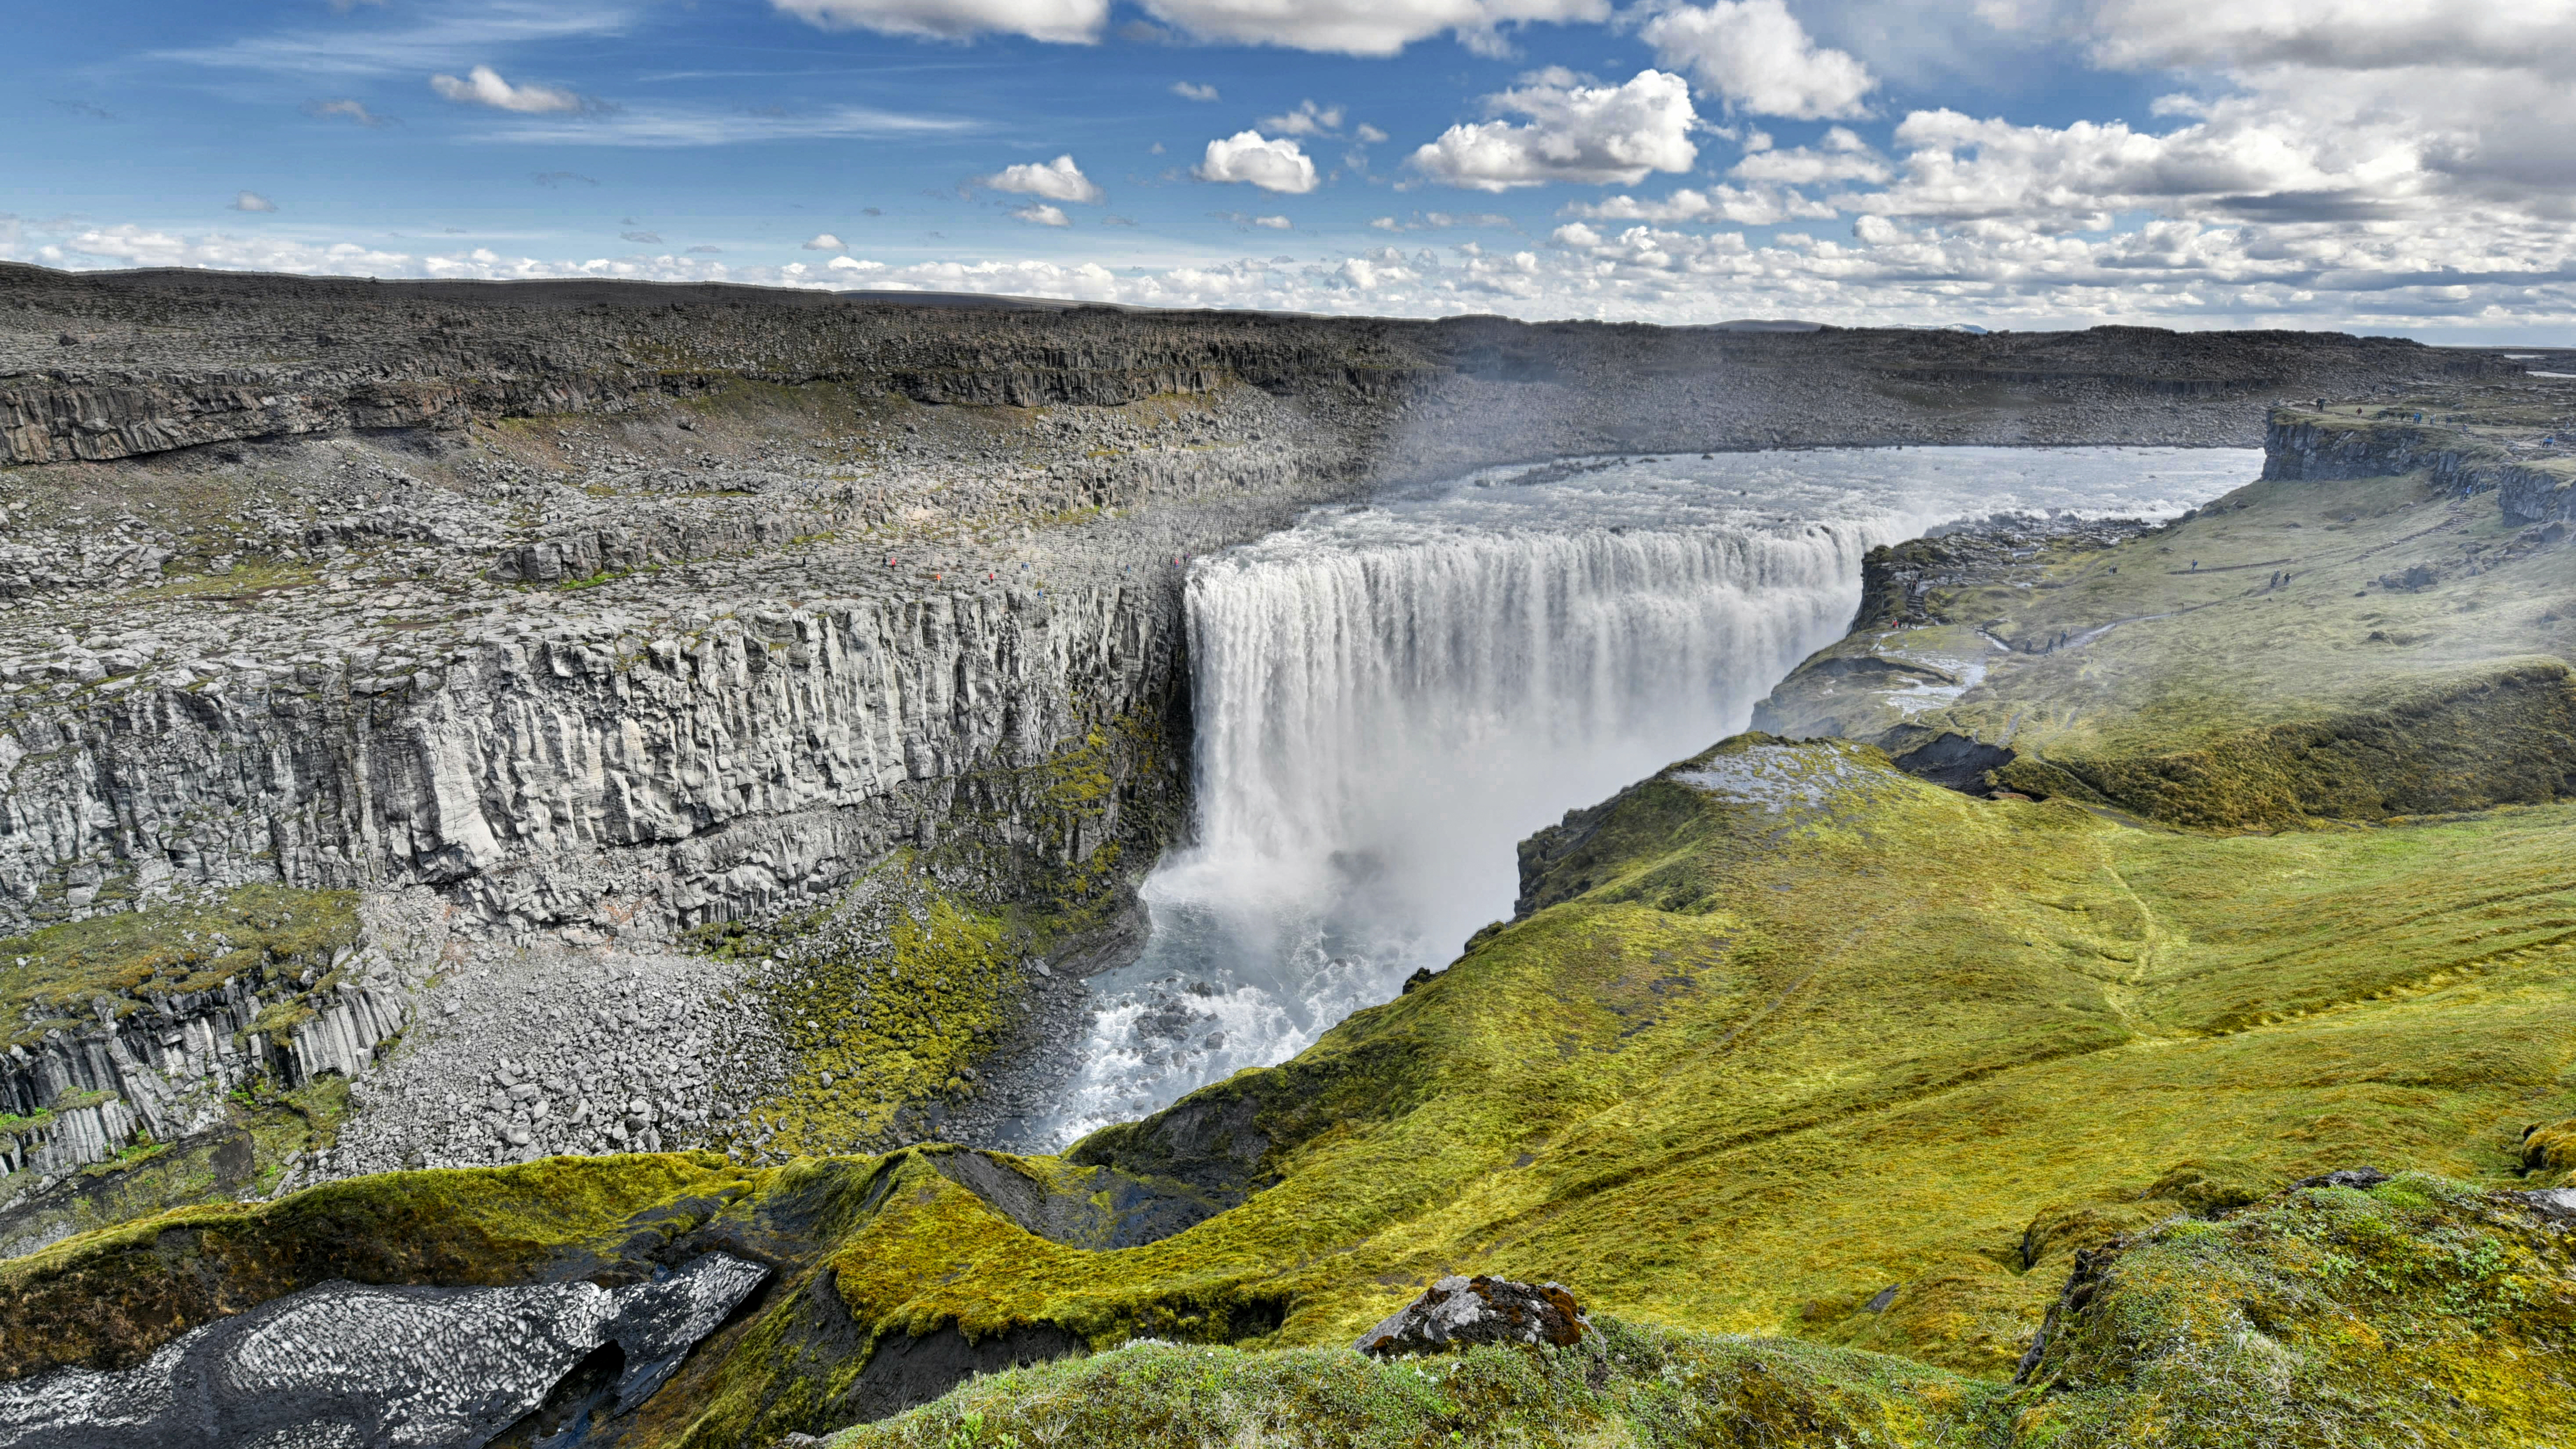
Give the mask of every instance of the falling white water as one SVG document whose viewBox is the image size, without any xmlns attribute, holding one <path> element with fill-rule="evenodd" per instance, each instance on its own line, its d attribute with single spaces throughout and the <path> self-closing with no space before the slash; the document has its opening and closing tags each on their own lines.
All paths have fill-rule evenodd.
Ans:
<svg viewBox="0 0 2576 1449">
<path fill-rule="evenodd" d="M 1144 890 L 1154 929 L 1141 959 L 1093 980 L 1096 1014 L 1083 1068 L 1055 1117 L 1027 1125 L 1032 1146 L 1056 1147 L 1101 1124 L 1141 1115 L 1231 1071 L 1285 1060 L 1354 1009 L 1390 998 L 1416 967 L 1444 965 L 1477 926 L 1510 915 L 1517 888 L 1515 844 L 1534 830 L 1744 726 L 1755 703 L 1796 663 L 1849 626 L 1865 551 L 1965 516 L 2064 509 L 2095 516 L 2168 516 L 2252 479 L 2261 465 L 2255 451 L 2141 449 L 1879 449 L 1662 457 L 1487 472 L 1361 507 L 1321 510 L 1289 530 L 1194 564 L 1187 603 L 1195 671 L 1197 840 L 1161 865 Z"/>
</svg>

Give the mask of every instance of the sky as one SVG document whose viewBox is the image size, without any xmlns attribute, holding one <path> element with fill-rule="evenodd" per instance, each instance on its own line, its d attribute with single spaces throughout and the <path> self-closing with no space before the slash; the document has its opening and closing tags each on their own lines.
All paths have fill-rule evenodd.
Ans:
<svg viewBox="0 0 2576 1449">
<path fill-rule="evenodd" d="M 0 62 L 0 258 L 75 268 L 178 265 L 396 277 L 600 276 L 850 289 L 972 291 L 1136 304 L 1701 323 L 1746 318 L 2023 329 L 2111 324 L 2328 328 L 2464 343 L 2576 343 L 2576 0 L 929 0 L 19 0 Z"/>
</svg>

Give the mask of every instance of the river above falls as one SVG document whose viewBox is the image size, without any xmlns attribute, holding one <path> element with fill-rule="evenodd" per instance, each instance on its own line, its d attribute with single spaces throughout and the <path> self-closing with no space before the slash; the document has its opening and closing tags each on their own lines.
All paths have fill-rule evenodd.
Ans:
<svg viewBox="0 0 2576 1449">
<path fill-rule="evenodd" d="M 1194 562 L 1187 585 L 1196 736 L 1194 840 L 1170 853 L 1144 888 L 1152 935 L 1139 960 L 1092 980 L 1094 1015 L 1081 1069 L 1053 1116 L 1021 1124 L 1021 1146 L 1050 1151 L 1105 1123 L 1141 1117 L 1206 1082 L 1292 1056 L 1353 1011 L 1393 997 L 1413 970 L 1446 966 L 1475 928 L 1510 916 L 1517 891 L 1517 843 L 1534 831 L 1744 727 L 1755 704 L 1800 660 L 1843 634 L 1858 603 L 1862 555 L 1952 521 L 2009 512 L 2167 518 L 2258 477 L 2259 450 L 1899 448 L 1592 459 L 1489 471 L 1310 514 L 1291 529 Z"/>
</svg>

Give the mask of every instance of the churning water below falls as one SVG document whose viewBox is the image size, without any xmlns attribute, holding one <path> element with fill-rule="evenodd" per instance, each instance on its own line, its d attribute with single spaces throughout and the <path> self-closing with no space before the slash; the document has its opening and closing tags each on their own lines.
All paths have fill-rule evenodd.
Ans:
<svg viewBox="0 0 2576 1449">
<path fill-rule="evenodd" d="M 1444 967 L 1473 929 L 1510 915 L 1517 890 L 1516 843 L 1532 832 L 1746 726 L 1753 705 L 1806 655 L 1840 637 L 1857 606 L 1862 555 L 1952 520 L 2010 511 L 2165 518 L 2257 477 L 2261 453 L 2241 450 L 1904 448 L 1653 457 L 1493 470 L 1357 506 L 1320 510 L 1283 532 L 1195 563 L 1187 587 L 1196 719 L 1197 839 L 1162 863 L 1144 888 L 1153 931 L 1140 960 L 1092 980 L 1096 1013 L 1084 1065 L 1054 1118 L 1030 1125 L 1033 1148 L 1058 1148 L 1097 1126 L 1143 1115 L 1235 1070 L 1284 1061 L 1355 1009 L 1391 998 L 1417 967 Z"/>
</svg>

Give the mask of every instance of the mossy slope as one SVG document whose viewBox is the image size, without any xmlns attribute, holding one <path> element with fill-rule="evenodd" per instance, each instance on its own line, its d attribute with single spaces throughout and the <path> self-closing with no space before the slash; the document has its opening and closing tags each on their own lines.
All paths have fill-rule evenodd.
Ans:
<svg viewBox="0 0 2576 1449">
<path fill-rule="evenodd" d="M 1958 577 L 1919 598 L 1913 625 L 1874 618 L 1786 680 L 1763 712 L 1793 733 L 1844 733 L 1873 740 L 1899 755 L 1950 734 L 2018 753 L 1997 781 L 2031 795 L 2068 795 L 2199 828 L 2281 828 L 2315 818 L 2362 820 L 2540 802 L 2576 793 L 2576 687 L 2565 662 L 2576 657 L 2576 555 L 2564 526 L 2534 527 L 2503 514 L 2492 492 L 2465 494 L 2427 458 L 2403 475 L 2351 478 L 2267 478 L 2224 496 L 2184 520 L 2111 547 L 2049 547 L 2006 575 Z M 1924 663 L 1967 685 L 1946 702 L 1921 688 Z M 1938 541 L 1903 546 L 1876 567 L 1901 567 Z"/>
<path fill-rule="evenodd" d="M 2530 1449 L 2563 1443 L 2576 1420 L 2568 1378 L 2576 1369 L 2576 1272 L 2564 1236 L 2523 1203 L 2439 1177 L 2407 1175 L 2368 1190 L 2326 1185 L 2297 1189 L 2218 1221 L 2180 1218 L 2089 1255 L 2024 1382 L 2007 1387 L 1869 1354 L 1596 1319 L 1597 1333 L 1569 1350 L 1479 1348 L 1432 1360 L 1371 1361 L 1343 1347 L 1259 1352 L 1158 1343 L 981 1379 L 935 1405 L 834 1437 L 833 1449 L 959 1449 L 963 1446 L 1184 1449 L 1206 1444 L 1637 1446 L 1952 1446 L 1956 1449 L 2099 1449 L 2148 1445 L 2219 1449 Z"/>
</svg>

